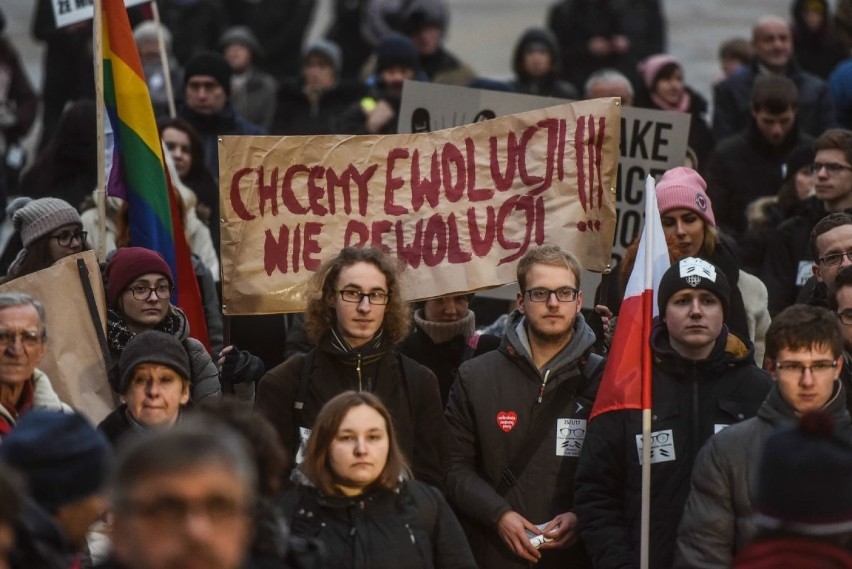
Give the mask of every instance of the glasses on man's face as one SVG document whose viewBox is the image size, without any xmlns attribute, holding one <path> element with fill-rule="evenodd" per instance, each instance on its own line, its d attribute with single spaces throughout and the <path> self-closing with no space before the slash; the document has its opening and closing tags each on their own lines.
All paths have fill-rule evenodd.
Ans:
<svg viewBox="0 0 852 569">
<path fill-rule="evenodd" d="M 824 360 L 820 360 L 807 365 L 801 362 L 779 362 L 776 366 L 779 376 L 785 377 L 796 380 L 802 377 L 806 370 L 809 370 L 811 374 L 814 378 L 823 379 L 833 374 L 837 365 L 837 361 Z"/>
<path fill-rule="evenodd" d="M 351 289 L 344 289 L 336 291 L 340 296 L 343 301 L 347 302 L 360 304 L 364 298 L 368 299 L 369 304 L 374 305 L 386 305 L 389 300 L 389 293 L 381 291 L 362 292 L 362 291 Z"/>
<path fill-rule="evenodd" d="M 852 251 L 848 251 L 843 253 L 833 253 L 825 256 L 818 259 L 818 263 L 822 264 L 826 266 L 834 266 L 838 265 L 842 263 L 844 257 L 845 257 L 852 262 Z"/>
<path fill-rule="evenodd" d="M 139 501 L 132 501 L 123 505 L 119 509 L 144 519 L 157 527 L 174 530 L 184 524 L 189 516 L 201 516 L 207 519 L 212 525 L 222 525 L 231 523 L 243 517 L 249 513 L 249 509 L 230 497 L 213 495 L 196 501 L 186 501 L 177 497 L 165 496 L 147 502 Z"/>
<path fill-rule="evenodd" d="M 848 309 L 850 310 L 846 310 L 836 313 L 841 323 L 848 326 L 852 326 L 852 309 Z"/>
<path fill-rule="evenodd" d="M 59 245 L 63 247 L 68 247 L 74 241 L 81 243 L 85 242 L 87 231 L 65 231 L 59 234 L 50 236 L 51 239 L 56 239 Z"/>
<path fill-rule="evenodd" d="M 569 287 L 563 287 L 558 289 L 536 288 L 527 289 L 527 294 L 532 302 L 546 302 L 550 300 L 551 295 L 555 295 L 558 302 L 572 302 L 576 299 L 580 289 Z"/>
<path fill-rule="evenodd" d="M 161 300 L 167 299 L 171 297 L 172 287 L 167 284 L 162 284 L 152 287 L 141 285 L 135 285 L 128 288 L 135 300 L 145 300 L 149 299 L 152 292 L 154 292 L 157 298 Z"/>
<path fill-rule="evenodd" d="M 41 332 L 29 331 L 16 332 L 7 330 L 0 330 L 0 349 L 5 349 L 11 344 L 15 344 L 16 339 L 20 338 L 21 345 L 25 348 L 33 348 L 40 345 L 43 340 L 43 335 Z"/>
<path fill-rule="evenodd" d="M 814 162 L 811 166 L 811 173 L 816 174 L 824 168 L 829 175 L 835 175 L 844 170 L 852 170 L 852 166 L 835 162 Z"/>
</svg>

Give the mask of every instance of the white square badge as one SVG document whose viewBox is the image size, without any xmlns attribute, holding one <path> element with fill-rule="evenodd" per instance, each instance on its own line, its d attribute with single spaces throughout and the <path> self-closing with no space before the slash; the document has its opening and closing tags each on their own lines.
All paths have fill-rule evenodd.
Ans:
<svg viewBox="0 0 852 569">
<path fill-rule="evenodd" d="M 673 432 L 672 429 L 668 429 L 651 433 L 652 444 L 651 447 L 651 464 L 672 461 L 676 460 Z M 643 439 L 641 433 L 636 436 L 636 444 L 638 455 L 640 466 L 643 462 Z"/>
</svg>

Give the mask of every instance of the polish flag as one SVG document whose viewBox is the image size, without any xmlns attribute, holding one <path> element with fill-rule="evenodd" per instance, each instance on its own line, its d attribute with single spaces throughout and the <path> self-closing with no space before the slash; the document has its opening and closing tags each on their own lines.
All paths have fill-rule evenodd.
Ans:
<svg viewBox="0 0 852 569">
<path fill-rule="evenodd" d="M 620 410 L 651 408 L 651 367 L 652 357 L 649 343 L 652 321 L 658 313 L 656 295 L 662 275 L 670 266 L 669 254 L 657 206 L 654 179 L 650 176 L 646 179 L 645 196 L 645 222 L 635 263 L 629 279 L 621 306 L 612 343 L 598 393 L 592 411 L 590 420 L 603 413 Z"/>
</svg>

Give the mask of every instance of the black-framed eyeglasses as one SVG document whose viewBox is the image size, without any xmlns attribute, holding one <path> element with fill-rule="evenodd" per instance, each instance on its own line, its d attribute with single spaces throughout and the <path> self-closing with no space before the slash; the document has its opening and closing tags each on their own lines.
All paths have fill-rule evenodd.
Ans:
<svg viewBox="0 0 852 569">
<path fill-rule="evenodd" d="M 378 291 L 364 292 L 352 289 L 335 290 L 340 296 L 343 301 L 347 302 L 360 304 L 364 298 L 368 299 L 369 304 L 374 305 L 386 305 L 389 300 L 390 294 L 383 291 Z"/>
<path fill-rule="evenodd" d="M 801 362 L 780 362 L 776 365 L 779 375 L 785 375 L 791 378 L 797 379 L 803 376 L 805 370 L 810 370 L 812 376 L 823 378 L 834 372 L 833 371 L 837 366 L 837 361 L 821 360 L 813 362 L 809 365 L 806 365 Z"/>
<path fill-rule="evenodd" d="M 158 299 L 163 300 L 171 298 L 172 288 L 169 284 L 162 284 L 152 287 L 141 285 L 135 285 L 128 288 L 135 300 L 147 300 L 153 291 Z"/>
<path fill-rule="evenodd" d="M 841 312 L 838 312 L 837 315 L 841 323 L 848 326 L 852 326 L 852 310 L 845 310 Z"/>
<path fill-rule="evenodd" d="M 75 239 L 81 243 L 85 242 L 87 235 L 87 231 L 65 231 L 57 235 L 52 235 L 48 238 L 56 239 L 59 245 L 63 247 L 68 247 Z"/>
<path fill-rule="evenodd" d="M 811 173 L 815 174 L 824 168 L 829 175 L 834 175 L 844 170 L 852 170 L 852 166 L 835 162 L 814 162 L 811 166 Z"/>
<path fill-rule="evenodd" d="M 18 332 L 4 330 L 0 330 L 0 349 L 6 349 L 10 344 L 14 344 L 19 337 L 23 348 L 33 348 L 41 344 L 44 339 L 44 335 L 43 332 L 26 331 Z"/>
<path fill-rule="evenodd" d="M 550 299 L 551 295 L 555 295 L 558 302 L 570 302 L 575 301 L 579 293 L 579 289 L 570 287 L 564 287 L 557 289 L 538 288 L 532 288 L 527 290 L 527 294 L 532 302 L 546 302 Z"/>
<path fill-rule="evenodd" d="M 833 253 L 822 257 L 818 259 L 818 263 L 822 264 L 826 266 L 833 266 L 841 264 L 843 260 L 844 256 L 852 262 L 852 251 L 848 251 L 841 253 Z"/>
</svg>

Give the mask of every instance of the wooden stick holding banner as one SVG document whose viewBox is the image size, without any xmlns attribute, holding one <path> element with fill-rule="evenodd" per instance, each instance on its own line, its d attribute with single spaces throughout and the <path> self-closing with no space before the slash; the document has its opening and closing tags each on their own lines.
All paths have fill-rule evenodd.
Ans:
<svg viewBox="0 0 852 569">
<path fill-rule="evenodd" d="M 151 3 L 153 19 L 156 25 L 157 35 L 161 64 L 163 72 L 170 118 L 174 119 L 177 116 L 171 75 L 170 65 L 166 49 L 164 35 L 159 12 L 158 3 L 155 1 Z"/>
<path fill-rule="evenodd" d="M 96 254 L 99 262 L 104 262 L 106 257 L 106 191 L 105 124 L 103 58 L 103 23 L 102 0 L 94 0 L 93 43 L 95 74 L 96 119 L 97 139 L 97 184 L 96 193 L 98 213 L 98 242 Z"/>
</svg>

